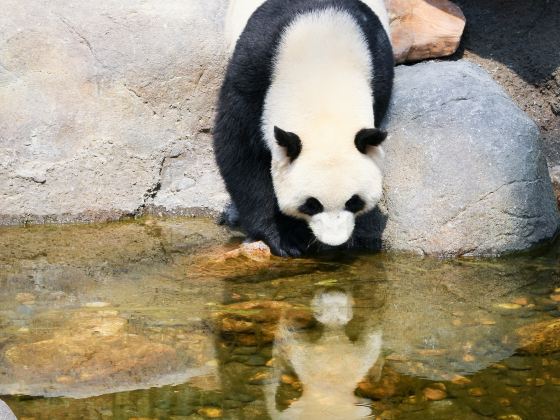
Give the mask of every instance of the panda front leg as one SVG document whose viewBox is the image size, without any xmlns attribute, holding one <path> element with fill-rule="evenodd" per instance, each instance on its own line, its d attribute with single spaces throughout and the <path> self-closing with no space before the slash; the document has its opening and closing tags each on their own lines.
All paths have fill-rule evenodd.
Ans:
<svg viewBox="0 0 560 420">
<path fill-rule="evenodd" d="M 276 221 L 280 232 L 285 231 L 291 233 L 292 238 L 286 238 L 282 239 L 282 235 L 280 233 L 280 245 L 275 247 L 273 251 L 274 255 L 289 256 L 299 256 L 311 247 L 310 245 L 314 242 L 306 225 L 301 224 L 297 221 L 289 220 L 285 219 L 284 223 Z M 226 206 L 219 220 L 219 224 L 234 229 L 241 227 L 239 212 L 235 204 L 231 200 Z M 247 236 L 244 242 L 254 242 L 259 235 L 257 234 L 253 237 Z M 274 241 L 268 240 L 263 240 L 268 243 L 272 243 Z M 281 215 L 277 215 L 277 219 L 284 217 Z"/>
<path fill-rule="evenodd" d="M 240 224 L 246 233 L 248 241 L 254 241 L 261 240 L 267 244 L 274 255 L 285 257 L 297 257 L 301 256 L 307 247 L 309 241 L 305 240 L 303 235 L 297 235 L 302 230 L 297 221 L 288 220 L 288 217 L 281 214 L 274 207 L 270 208 L 270 203 L 275 204 L 275 196 L 269 197 L 258 194 L 253 194 L 249 197 L 235 193 L 236 199 L 232 197 L 233 202 L 238 204 L 234 204 L 238 209 Z"/>
<path fill-rule="evenodd" d="M 231 198 L 233 207 L 229 208 L 228 213 L 235 212 L 240 224 L 250 240 L 261 240 L 269 246 L 274 255 L 286 257 L 297 257 L 302 255 L 311 241 L 307 234 L 308 229 L 305 223 L 284 215 L 279 211 L 270 173 L 270 156 L 266 150 L 255 150 L 245 145 L 237 144 L 236 150 L 231 150 L 232 144 L 223 143 L 216 146 L 216 156 L 222 175 Z"/>
</svg>

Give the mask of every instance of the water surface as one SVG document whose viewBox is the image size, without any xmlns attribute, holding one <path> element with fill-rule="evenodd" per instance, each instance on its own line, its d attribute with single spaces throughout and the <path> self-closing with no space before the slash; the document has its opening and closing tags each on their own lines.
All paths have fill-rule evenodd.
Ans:
<svg viewBox="0 0 560 420">
<path fill-rule="evenodd" d="M 387 419 L 558 419 L 560 411 L 560 246 L 531 255 L 491 260 L 439 260 L 403 255 L 330 255 L 314 259 L 253 261 L 243 257 L 223 261 L 222 254 L 238 245 L 239 239 L 205 219 L 149 219 L 101 225 L 6 227 L 0 230 L 0 399 L 6 402 L 19 418 L 52 419 L 192 419 L 215 418 L 246 419 L 355 419 L 365 417 Z"/>
</svg>

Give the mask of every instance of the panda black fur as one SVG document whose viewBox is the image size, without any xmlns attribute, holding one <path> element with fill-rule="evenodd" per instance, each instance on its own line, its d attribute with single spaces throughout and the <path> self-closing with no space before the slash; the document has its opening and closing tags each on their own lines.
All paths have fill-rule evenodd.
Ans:
<svg viewBox="0 0 560 420">
<path fill-rule="evenodd" d="M 372 239 L 372 214 L 380 196 L 382 151 L 379 145 L 386 135 L 378 129 L 386 113 L 392 89 L 394 61 L 389 38 L 379 18 L 368 6 L 357 0 L 268 0 L 253 13 L 236 44 L 220 94 L 214 134 L 214 146 L 217 163 L 233 203 L 228 222 L 237 221 L 251 239 L 262 240 L 268 244 L 275 255 L 296 256 L 320 246 L 317 236 L 329 245 L 342 245 L 353 248 L 370 248 L 378 243 Z M 333 84 L 339 62 L 342 73 L 362 75 L 369 71 L 368 77 Z M 315 116 L 310 108 L 309 127 L 303 127 L 306 123 L 305 104 L 318 101 L 317 109 L 326 104 Z M 353 133 L 320 144 L 322 134 L 326 138 L 337 130 L 348 134 L 351 127 Z M 341 96 L 340 105 L 361 97 L 357 110 L 337 108 Z M 306 188 L 321 190 L 322 202 L 310 194 L 306 196 Z M 376 194 L 362 193 L 369 182 L 374 182 Z M 332 52 L 348 56 L 351 63 L 345 64 L 345 57 L 333 61 Z M 367 115 L 363 114 L 366 95 L 371 104 Z M 361 190 L 362 194 L 354 194 L 355 190 L 345 191 L 339 185 Z M 370 180 L 363 170 L 372 167 Z M 364 87 L 348 92 L 347 86 Z M 296 108 L 300 116 L 290 114 Z M 346 119 L 337 121 L 339 114 Z M 361 111 L 364 116 L 354 118 Z M 289 125 L 298 125 L 300 131 Z M 300 138 L 301 131 L 308 134 Z"/>
</svg>

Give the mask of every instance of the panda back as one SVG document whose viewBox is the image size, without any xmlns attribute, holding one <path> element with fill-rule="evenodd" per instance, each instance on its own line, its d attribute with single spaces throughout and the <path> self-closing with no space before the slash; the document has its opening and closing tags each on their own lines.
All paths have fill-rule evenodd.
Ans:
<svg viewBox="0 0 560 420">
<path fill-rule="evenodd" d="M 238 40 L 228 66 L 220 97 L 218 108 L 217 129 L 219 129 L 220 115 L 227 112 L 230 118 L 238 118 L 246 123 L 246 132 L 252 137 L 248 141 L 255 142 L 254 136 L 259 132 L 265 98 L 273 78 L 274 65 L 283 33 L 295 19 L 302 15 L 316 13 L 331 9 L 343 11 L 352 17 L 362 32 L 370 52 L 371 65 L 374 77 L 372 81 L 371 91 L 374 98 L 375 125 L 379 126 L 386 112 L 392 87 L 393 71 L 394 62 L 389 38 L 379 17 L 365 4 L 358 0 L 267 0 L 252 14 Z"/>
</svg>

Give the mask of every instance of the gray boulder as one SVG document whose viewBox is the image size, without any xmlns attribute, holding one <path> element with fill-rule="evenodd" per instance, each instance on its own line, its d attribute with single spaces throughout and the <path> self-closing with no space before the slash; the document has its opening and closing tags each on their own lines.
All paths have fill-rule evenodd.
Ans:
<svg viewBox="0 0 560 420">
<path fill-rule="evenodd" d="M 212 156 L 210 132 L 216 93 L 220 85 L 226 60 L 221 33 L 225 4 L 222 0 L 210 0 L 202 2 L 175 0 L 161 2 L 153 0 L 135 0 L 124 2 L 102 0 L 83 5 L 65 0 L 4 0 L 0 17 L 0 223 L 115 219 L 128 214 L 136 215 L 150 208 L 171 212 L 194 214 L 214 212 L 223 206 L 226 196 Z"/>
<path fill-rule="evenodd" d="M 0 401 L 0 420 L 17 420 L 17 419 L 14 414 L 11 410 L 6 403 L 1 400 Z"/>
<path fill-rule="evenodd" d="M 494 255 L 524 250 L 551 238 L 558 232 L 559 216 L 544 155 L 540 144 L 538 128 L 509 98 L 484 70 L 466 61 L 451 62 L 429 62 L 397 68 L 393 100 L 388 121 L 389 136 L 385 144 L 386 156 L 385 195 L 381 206 L 386 219 L 382 237 L 385 246 L 390 249 L 442 256 L 467 256 Z"/>
</svg>

